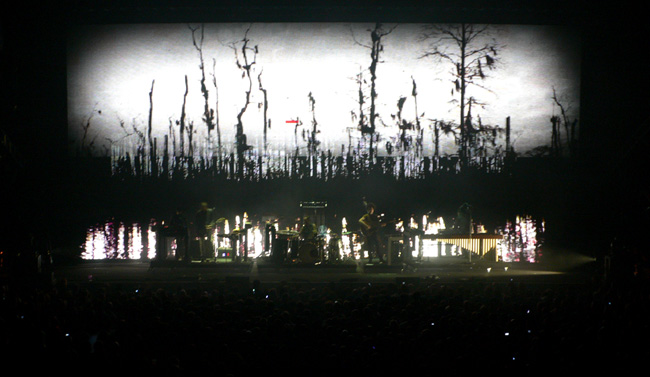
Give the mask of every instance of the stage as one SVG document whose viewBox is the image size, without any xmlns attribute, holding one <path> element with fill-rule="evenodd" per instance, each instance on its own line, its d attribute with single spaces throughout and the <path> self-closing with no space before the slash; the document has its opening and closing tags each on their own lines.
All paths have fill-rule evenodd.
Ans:
<svg viewBox="0 0 650 377">
<path fill-rule="evenodd" d="M 348 260 L 336 263 L 310 264 L 273 263 L 267 258 L 257 258 L 238 262 L 223 258 L 209 260 L 205 262 L 147 261 L 112 260 L 86 261 L 54 267 L 54 281 L 64 279 L 69 283 L 82 284 L 117 284 L 135 287 L 210 287 L 224 284 L 252 287 L 256 284 L 271 286 L 282 284 L 319 285 L 335 283 L 354 284 L 403 284 L 438 283 L 443 284 L 476 283 L 507 283 L 512 281 L 533 284 L 581 284 L 589 282 L 598 276 L 601 266 L 593 259 L 585 257 L 565 257 L 558 261 L 543 263 L 511 263 L 476 260 L 470 261 L 461 257 L 443 257 L 405 265 L 401 263 L 389 265 L 356 260 Z"/>
</svg>

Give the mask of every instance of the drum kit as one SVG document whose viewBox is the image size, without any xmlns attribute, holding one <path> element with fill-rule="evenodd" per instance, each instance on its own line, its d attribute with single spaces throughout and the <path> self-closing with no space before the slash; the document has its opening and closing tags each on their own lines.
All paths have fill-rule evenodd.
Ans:
<svg viewBox="0 0 650 377">
<path fill-rule="evenodd" d="M 271 256 L 272 261 L 279 263 L 311 264 L 328 263 L 337 262 L 341 260 L 339 245 L 340 238 L 336 235 L 330 235 L 329 240 L 324 235 L 320 234 L 312 239 L 300 239 L 299 232 L 291 230 L 278 230 L 273 241 Z"/>
<path fill-rule="evenodd" d="M 317 225 L 316 237 L 309 236 L 301 239 L 300 232 L 293 230 L 276 230 L 272 225 L 267 232 L 268 239 L 271 240 L 270 250 L 271 248 L 270 259 L 274 262 L 280 264 L 282 263 L 303 264 L 307 265 L 312 264 L 335 263 L 339 262 L 347 257 L 341 251 L 341 246 L 342 237 L 346 237 L 345 232 L 341 235 L 330 233 L 325 225 L 325 217 L 324 212 L 327 207 L 327 202 L 314 201 L 300 202 L 300 207 L 303 211 L 305 218 L 311 218 L 313 224 Z"/>
</svg>

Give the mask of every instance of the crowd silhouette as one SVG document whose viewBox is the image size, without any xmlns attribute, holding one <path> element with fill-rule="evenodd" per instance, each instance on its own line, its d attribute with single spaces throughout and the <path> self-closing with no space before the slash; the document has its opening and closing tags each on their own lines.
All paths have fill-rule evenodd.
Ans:
<svg viewBox="0 0 650 377">
<path fill-rule="evenodd" d="M 483 375 L 487 373 L 541 375 L 559 371 L 582 373 L 634 369 L 650 356 L 650 350 L 639 341 L 649 336 L 650 292 L 647 285 L 632 281 L 613 285 L 608 279 L 595 278 L 583 284 L 554 285 L 473 281 L 444 284 L 434 279 L 378 284 L 342 282 L 307 285 L 284 282 L 267 286 L 257 279 L 250 284 L 220 283 L 186 286 L 181 283 L 156 286 L 131 286 L 124 284 L 68 283 L 63 278 L 50 285 L 3 286 L 0 316 L 0 342 L 5 366 L 17 365 L 21 372 L 37 372 L 41 375 L 95 375 L 140 374 L 166 376 L 197 376 L 200 372 L 226 376 L 301 375 L 413 375 L 421 373 L 447 375 Z"/>
</svg>

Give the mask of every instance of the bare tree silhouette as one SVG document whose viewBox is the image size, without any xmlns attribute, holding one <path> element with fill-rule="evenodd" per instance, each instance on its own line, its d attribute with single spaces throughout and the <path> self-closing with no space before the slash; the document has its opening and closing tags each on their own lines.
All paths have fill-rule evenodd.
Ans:
<svg viewBox="0 0 650 377">
<path fill-rule="evenodd" d="M 201 26 L 194 28 L 190 25 L 187 26 L 191 30 L 192 36 L 192 42 L 199 55 L 199 68 L 201 72 L 200 88 L 204 99 L 204 113 L 202 119 L 206 125 L 209 133 L 215 128 L 214 115 L 214 110 L 209 107 L 209 93 L 206 84 L 205 68 L 203 54 L 204 30 L 204 26 L 202 23 Z M 196 35 L 200 29 L 200 36 Z"/>
<path fill-rule="evenodd" d="M 561 136 L 559 131 L 561 123 L 564 126 L 566 137 L 569 156 L 574 157 L 577 151 L 577 135 L 576 137 L 578 119 L 576 118 L 571 119 L 570 114 L 569 116 L 570 107 L 561 100 L 558 96 L 554 87 L 552 97 L 554 104 L 559 107 L 561 117 L 555 116 L 551 118 L 554 128 L 554 139 L 561 152 Z M 556 127 L 557 125 L 557 135 L 555 135 Z"/>
<path fill-rule="evenodd" d="M 235 61 L 237 66 L 242 72 L 242 78 L 248 79 L 248 87 L 245 96 L 245 101 L 237 116 L 236 133 L 236 146 L 238 170 L 238 174 L 241 179 L 243 174 L 244 162 L 244 153 L 251 148 L 247 143 L 246 136 L 244 132 L 242 118 L 250 103 L 250 99 L 252 88 L 252 81 L 251 72 L 254 64 L 256 64 L 256 58 L 258 51 L 257 45 L 253 47 L 248 46 L 250 40 L 248 34 L 253 25 L 249 25 L 244 34 L 244 36 L 241 40 L 229 43 L 229 46 L 233 51 L 235 55 Z M 252 58 L 248 56 L 252 52 L 253 54 Z M 238 52 L 241 51 L 241 60 Z"/>
<path fill-rule="evenodd" d="M 367 117 L 365 114 L 365 107 L 366 101 L 368 97 L 365 95 L 363 86 L 367 83 L 363 77 L 363 70 L 360 66 L 360 72 L 354 77 L 355 82 L 358 86 L 358 94 L 357 103 L 359 107 L 356 113 L 353 109 L 351 112 L 351 119 L 353 123 L 357 121 L 357 129 L 361 131 L 363 135 L 364 130 L 368 130 Z M 351 129 L 348 129 L 348 152 L 350 152 L 352 143 L 351 138 Z"/>
<path fill-rule="evenodd" d="M 424 116 L 425 113 L 419 114 L 418 110 L 417 93 L 417 87 L 415 79 L 411 75 L 412 83 L 412 90 L 411 94 L 414 100 L 415 124 L 415 130 L 417 131 L 416 146 L 417 147 L 416 151 L 416 155 L 419 156 L 422 154 L 423 148 L 423 143 L 424 131 L 422 127 L 421 128 L 420 118 Z"/>
<path fill-rule="evenodd" d="M 370 112 L 367 125 L 360 122 L 361 130 L 363 135 L 369 135 L 369 160 L 372 165 L 376 151 L 374 146 L 376 134 L 376 119 L 378 115 L 376 108 L 376 101 L 378 94 L 376 90 L 377 70 L 378 63 L 381 63 L 380 56 L 383 51 L 384 47 L 382 43 L 382 38 L 390 34 L 398 26 L 396 25 L 388 29 L 384 29 L 382 23 L 376 23 L 373 29 L 366 30 L 370 32 L 371 44 L 365 44 L 358 41 L 352 32 L 353 41 L 358 45 L 370 50 L 371 63 L 369 67 L 370 77 Z M 360 100 L 364 96 L 360 92 Z"/>
<path fill-rule="evenodd" d="M 221 159 L 222 157 L 222 145 L 220 125 L 219 110 L 219 89 L 218 84 L 216 78 L 216 59 L 213 58 L 212 82 L 215 89 L 215 97 L 214 120 L 214 124 L 216 129 L 217 135 L 217 150 L 218 158 Z"/>
<path fill-rule="evenodd" d="M 399 130 L 399 134 L 396 147 L 400 150 L 407 151 L 411 149 L 412 139 L 410 135 L 406 132 L 415 128 L 414 124 L 402 118 L 402 111 L 407 98 L 408 97 L 402 96 L 397 100 L 397 107 L 398 109 L 396 114 L 390 114 L 396 121 Z"/>
<path fill-rule="evenodd" d="M 263 69 L 258 75 L 259 90 L 262 92 L 263 96 L 263 105 L 262 103 L 263 109 L 263 142 L 264 146 L 263 146 L 265 156 L 267 153 L 267 129 L 271 127 L 271 120 L 267 117 L 268 111 L 268 98 L 267 89 L 265 89 L 262 83 L 262 77 Z"/>
<path fill-rule="evenodd" d="M 318 129 L 318 124 L 316 120 L 315 113 L 315 104 L 316 102 L 311 91 L 308 95 L 310 108 L 310 112 L 312 113 L 312 129 L 309 134 L 308 145 L 309 154 L 313 156 L 317 154 L 318 146 L 320 142 L 317 138 L 317 134 L 321 132 Z"/>
<path fill-rule="evenodd" d="M 419 119 L 424 116 L 424 113 L 418 115 L 417 94 L 417 84 L 412 76 L 412 85 L 411 96 L 413 97 L 415 113 L 414 121 L 410 121 L 404 118 L 403 115 L 404 106 L 408 98 L 405 96 L 401 96 L 397 102 L 397 110 L 396 114 L 390 114 L 398 127 L 399 133 L 396 139 L 396 143 L 395 147 L 399 150 L 406 152 L 413 151 L 414 155 L 417 157 L 421 155 L 423 147 L 423 137 L 424 133 Z M 392 148 L 392 144 L 387 141 L 387 151 L 390 155 Z M 415 132 L 415 141 L 413 137 Z"/>
<path fill-rule="evenodd" d="M 146 169 L 150 170 L 155 167 L 156 154 L 155 145 L 154 141 L 152 137 L 153 119 L 153 96 L 155 80 L 152 80 L 151 88 L 149 94 L 149 112 L 148 119 L 147 136 L 149 147 L 149 167 Z"/>
<path fill-rule="evenodd" d="M 180 157 L 185 157 L 184 134 L 186 126 L 186 106 L 188 91 L 189 93 L 188 78 L 185 74 L 185 89 L 184 93 L 180 119 L 178 120 L 180 141 Z"/>
<path fill-rule="evenodd" d="M 561 120 L 559 116 L 553 115 L 550 119 L 552 126 L 551 148 L 551 152 L 552 156 L 557 157 L 561 155 L 561 149 L 562 151 L 560 134 L 561 132 Z"/>
<path fill-rule="evenodd" d="M 470 152 L 470 130 L 467 120 L 472 105 L 486 106 L 474 96 L 469 96 L 470 88 L 477 87 L 490 91 L 480 82 L 487 77 L 486 70 L 493 70 L 500 61 L 498 54 L 504 46 L 497 43 L 491 36 L 491 25 L 480 25 L 464 24 L 435 24 L 425 25 L 419 40 L 428 44 L 428 46 L 420 58 L 426 58 L 430 57 L 438 61 L 446 61 L 453 67 L 451 71 L 453 87 L 451 91 L 452 97 L 459 96 L 458 101 L 454 98 L 453 102 L 457 103 L 460 111 L 460 140 L 459 144 L 461 167 L 467 167 L 471 157 Z"/>
<path fill-rule="evenodd" d="M 94 148 L 94 144 L 98 136 L 97 134 L 90 139 L 90 131 L 92 123 L 91 122 L 93 118 L 96 114 L 101 114 L 101 112 L 95 108 L 93 109 L 81 125 L 83 133 L 79 145 L 77 153 L 81 156 L 86 157 L 92 156 Z"/>
</svg>

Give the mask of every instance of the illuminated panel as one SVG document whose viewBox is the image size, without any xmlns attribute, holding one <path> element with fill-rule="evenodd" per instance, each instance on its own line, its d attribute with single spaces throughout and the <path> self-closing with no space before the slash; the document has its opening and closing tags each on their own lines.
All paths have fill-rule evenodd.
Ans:
<svg viewBox="0 0 650 377">
<path fill-rule="evenodd" d="M 128 257 L 131 259 L 139 259 L 142 257 L 143 247 L 142 233 L 141 228 L 138 224 L 134 224 L 131 230 L 129 241 L 130 240 Z"/>
<path fill-rule="evenodd" d="M 544 233 L 545 223 L 543 220 L 538 224 L 531 216 L 517 216 L 515 222 L 508 222 L 502 233 L 504 238 L 497 244 L 497 252 L 501 260 L 508 262 L 517 262 L 521 261 L 530 262 L 537 262 L 542 254 L 541 247 L 542 245 L 538 236 Z"/>
<path fill-rule="evenodd" d="M 470 235 L 442 235 L 439 231 L 445 229 L 444 220 L 440 217 L 433 221 L 423 218 L 424 235 L 412 237 L 409 244 L 413 257 L 433 258 L 445 256 L 458 256 L 463 248 L 479 256 L 483 256 L 490 251 L 495 250 L 495 260 L 510 262 L 516 261 L 537 262 L 541 256 L 541 241 L 539 235 L 544 233 L 545 221 L 537 222 L 529 216 L 517 216 L 515 222 L 509 222 L 496 234 L 479 233 Z M 83 259 L 89 260 L 108 259 L 154 259 L 156 255 L 156 244 L 155 221 L 151 220 L 145 235 L 140 224 L 125 225 L 121 222 L 116 228 L 114 222 L 109 221 L 104 224 L 91 227 L 87 230 L 85 242 L 81 246 Z M 348 232 L 346 217 L 341 220 L 342 234 L 338 242 L 342 258 L 360 259 L 363 239 L 355 232 Z M 264 237 L 259 224 L 247 230 L 247 248 L 249 258 L 256 258 L 262 254 Z M 232 253 L 229 237 L 216 236 L 219 234 L 230 234 L 229 220 L 225 219 L 221 233 L 222 225 L 217 225 L 212 241 L 221 253 Z M 394 242 L 403 243 L 402 235 L 389 237 L 387 245 L 392 249 Z M 173 257 L 177 246 L 173 240 L 171 247 Z M 328 229 L 325 240 L 329 245 L 330 237 L 330 229 Z M 241 224 L 238 214 L 234 219 L 234 224 Z M 417 224 L 411 218 L 410 226 L 415 229 Z M 395 229 L 403 231 L 403 225 L 398 223 Z M 240 243 L 240 253 L 244 253 L 244 245 Z M 279 226 L 275 222 L 276 232 Z M 236 225 L 235 230 L 241 229 Z"/>
<path fill-rule="evenodd" d="M 148 225 L 146 235 L 144 235 L 140 224 L 135 223 L 130 226 L 127 226 L 121 223 L 116 227 L 114 222 L 109 221 L 102 225 L 93 226 L 89 228 L 86 233 L 86 240 L 82 246 L 81 258 L 87 260 L 116 259 L 128 259 L 135 260 L 148 258 L 152 260 L 155 256 L 156 244 L 156 240 L 153 223 Z M 147 248 L 145 253 L 145 241 L 143 237 L 147 237 Z"/>
<path fill-rule="evenodd" d="M 118 233 L 118 237 L 117 254 L 122 256 L 126 255 L 125 240 L 125 235 L 126 229 L 123 223 L 120 223 Z"/>
<path fill-rule="evenodd" d="M 463 249 L 468 250 L 477 255 L 482 256 L 489 252 L 491 250 L 496 249 L 499 240 L 503 239 L 503 235 L 475 234 L 473 235 L 425 235 L 424 238 L 431 239 L 435 239 L 441 242 L 455 245 Z M 495 252 L 495 260 L 498 258 Z"/>
<path fill-rule="evenodd" d="M 86 242 L 82 254 L 82 258 L 92 260 L 105 258 L 104 251 L 104 241 L 103 232 L 99 232 L 94 228 L 91 227 L 88 231 L 86 238 Z"/>
<path fill-rule="evenodd" d="M 150 259 L 154 259 L 156 256 L 156 232 L 154 231 L 154 227 L 155 225 L 152 220 L 148 227 L 147 236 L 147 253 L 146 258 L 152 260 Z"/>
</svg>

